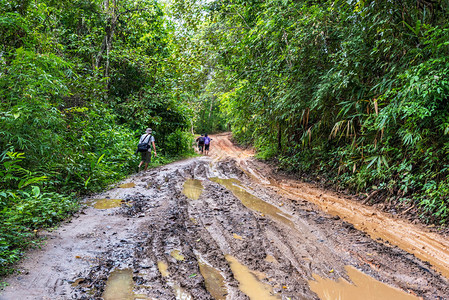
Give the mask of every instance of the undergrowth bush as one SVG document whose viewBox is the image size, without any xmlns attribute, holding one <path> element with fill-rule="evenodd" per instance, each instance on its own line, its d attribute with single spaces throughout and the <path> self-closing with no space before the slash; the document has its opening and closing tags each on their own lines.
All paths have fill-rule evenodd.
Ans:
<svg viewBox="0 0 449 300">
<path fill-rule="evenodd" d="M 178 128 L 177 130 L 169 134 L 166 138 L 165 149 L 163 150 L 167 153 L 176 153 L 177 156 L 188 156 L 194 154 L 193 146 L 194 142 L 194 136 L 190 133 L 184 131 Z"/>
<path fill-rule="evenodd" d="M 188 154 L 190 142 L 182 131 L 190 127 L 193 111 L 180 95 L 179 78 L 184 75 L 173 54 L 177 41 L 168 38 L 174 29 L 157 1 L 147 0 L 118 2 L 113 12 L 104 9 L 101 1 L 76 1 L 68 7 L 57 1 L 25 1 L 23 5 L 10 4 L 7 0 L 0 3 L 0 144 L 1 235 L 0 244 L 2 264 L 16 261 L 24 246 L 32 242 L 32 230 L 54 225 L 71 211 L 73 197 L 98 191 L 134 172 L 141 158 L 135 151 L 140 135 L 145 128 L 151 127 L 160 135 L 156 137 L 156 147 L 163 149 L 153 161 L 153 166 L 171 161 L 175 157 Z M 111 41 L 105 50 L 105 39 Z M 171 137 L 167 146 L 166 137 Z"/>
<path fill-rule="evenodd" d="M 448 218 L 449 176 L 447 172 L 447 164 L 440 156 L 440 163 L 437 167 L 434 155 L 441 150 L 434 149 L 435 152 L 430 149 L 426 152 L 422 152 L 419 158 L 413 157 L 412 153 L 408 153 L 403 149 L 401 153 L 404 157 L 399 156 L 395 159 L 390 158 L 388 163 L 384 162 L 381 157 L 371 154 L 364 160 L 356 160 L 349 148 L 342 147 L 330 152 L 317 149 L 305 149 L 292 155 L 284 155 L 279 158 L 281 167 L 292 172 L 300 172 L 309 176 L 324 176 L 328 182 L 342 189 L 348 189 L 353 192 L 370 192 L 378 190 L 384 192 L 384 198 L 394 197 L 399 201 L 407 201 L 415 204 L 421 211 L 420 217 L 426 222 L 445 224 Z M 396 152 L 392 149 L 391 153 Z"/>
<path fill-rule="evenodd" d="M 11 265 L 20 259 L 23 250 L 36 242 L 37 231 L 42 228 L 46 228 L 55 226 L 78 208 L 77 198 L 73 195 L 65 195 L 54 192 L 46 192 L 41 189 L 47 178 L 36 173 L 27 170 L 20 166 L 22 154 L 6 151 L 0 156 L 0 186 L 2 186 L 0 193 L 0 231 L 0 276 L 4 276 L 12 270 Z M 38 183 L 41 187 L 34 185 Z"/>
</svg>

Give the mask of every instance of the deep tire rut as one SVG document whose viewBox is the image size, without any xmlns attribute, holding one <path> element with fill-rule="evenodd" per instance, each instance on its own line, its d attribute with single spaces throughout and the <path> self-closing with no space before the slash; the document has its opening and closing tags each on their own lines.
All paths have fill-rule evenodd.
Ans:
<svg viewBox="0 0 449 300">
<path fill-rule="evenodd" d="M 1 299 L 99 299 L 104 296 L 108 281 L 115 270 L 130 270 L 132 277 L 132 297 L 139 299 L 214 299 L 206 278 L 208 274 L 202 274 L 200 264 L 206 264 L 217 271 L 223 279 L 221 299 L 250 299 L 241 288 L 241 283 L 231 265 L 230 256 L 247 268 L 276 299 L 320 299 L 311 289 L 309 282 L 315 274 L 323 278 L 350 280 L 344 266 L 351 265 L 374 278 L 406 292 L 427 299 L 444 299 L 449 293 L 448 280 L 437 273 L 426 263 L 388 243 L 374 240 L 339 218 L 324 213 L 311 203 L 290 198 L 256 183 L 240 169 L 238 160 L 231 158 L 217 162 L 207 158 L 199 158 L 176 163 L 133 176 L 126 181 L 135 183 L 136 187 L 123 189 L 115 188 L 97 198 L 124 199 L 121 207 L 108 210 L 96 210 L 90 207 L 64 228 L 73 231 L 72 246 L 66 245 L 65 255 L 70 256 L 70 263 L 62 262 L 63 253 L 51 253 L 51 248 L 45 250 L 53 259 L 48 270 L 64 269 L 45 283 L 29 284 L 38 278 L 38 269 L 43 266 L 37 261 L 33 266 L 24 264 L 23 268 L 29 270 L 20 279 L 10 278 L 11 286 L 1 295 Z M 203 189 L 198 199 L 190 199 L 182 192 L 187 179 L 200 181 Z M 238 190 L 231 190 L 214 178 L 234 180 Z M 238 197 L 248 194 L 252 197 L 247 203 Z M 257 205 L 263 205 L 268 211 L 258 211 Z M 256 197 L 262 201 L 251 208 Z"/>
</svg>

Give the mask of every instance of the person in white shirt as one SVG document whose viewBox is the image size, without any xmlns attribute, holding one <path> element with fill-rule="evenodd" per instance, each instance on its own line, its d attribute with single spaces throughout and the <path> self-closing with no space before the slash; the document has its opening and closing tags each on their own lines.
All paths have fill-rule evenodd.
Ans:
<svg viewBox="0 0 449 300">
<path fill-rule="evenodd" d="M 141 167 L 145 162 L 144 172 L 145 171 L 146 171 L 148 167 L 148 165 L 151 161 L 151 144 L 154 150 L 154 155 L 157 156 L 154 137 L 152 135 L 152 129 L 147 127 L 146 132 L 146 133 L 141 136 L 139 143 L 147 143 L 148 145 L 148 151 L 144 152 L 139 152 L 141 153 L 141 157 L 142 159 L 138 167 L 139 172 Z"/>
</svg>

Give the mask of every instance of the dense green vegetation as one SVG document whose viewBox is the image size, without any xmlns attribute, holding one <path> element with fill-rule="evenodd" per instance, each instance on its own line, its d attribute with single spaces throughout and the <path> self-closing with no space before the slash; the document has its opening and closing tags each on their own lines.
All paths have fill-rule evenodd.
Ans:
<svg viewBox="0 0 449 300">
<path fill-rule="evenodd" d="M 191 155 L 192 136 L 187 132 L 192 123 L 193 114 L 179 85 L 184 72 L 178 60 L 174 26 L 166 18 L 161 4 L 152 0 L 121 1 L 117 0 L 50 0 L 28 1 L 0 1 L 0 239 L 0 276 L 9 271 L 10 264 L 18 260 L 22 250 L 33 241 L 35 231 L 45 227 L 51 227 L 77 209 L 77 195 L 97 191 L 135 171 L 140 157 L 134 153 L 138 139 L 147 127 L 153 127 L 158 153 L 155 164 L 165 163 L 179 156 Z"/>
<path fill-rule="evenodd" d="M 358 0 L 230 0 L 176 0 L 160 3 L 155 0 L 74 0 L 10 1 L 0 0 L 0 225 L 0 252 L 1 276 L 18 259 L 23 248 L 32 243 L 35 230 L 52 226 L 77 209 L 76 199 L 78 195 L 97 191 L 135 171 L 139 158 L 134 153 L 136 141 L 146 127 L 153 127 L 159 155 L 154 163 L 165 163 L 174 158 L 191 154 L 192 132 L 209 133 L 231 129 L 239 142 L 255 145 L 261 158 L 277 158 L 282 167 L 295 172 L 318 175 L 338 187 L 374 195 L 392 205 L 414 205 L 420 209 L 424 220 L 442 224 L 447 222 L 449 187 L 449 60 L 449 0 Z"/>
<path fill-rule="evenodd" d="M 418 207 L 427 221 L 446 223 L 448 216 L 449 176 L 449 103 L 448 99 L 449 89 L 449 2 L 445 0 L 403 0 L 399 1 L 339 0 L 318 1 L 312 0 L 242 0 L 218 1 L 174 1 L 179 16 L 196 35 L 191 52 L 198 51 L 198 59 L 209 68 L 207 85 L 211 89 L 202 91 L 217 97 L 237 139 L 241 142 L 255 144 L 262 158 L 277 157 L 283 167 L 292 171 L 323 176 L 337 186 L 361 192 L 376 193 L 377 198 L 391 204 Z"/>
</svg>

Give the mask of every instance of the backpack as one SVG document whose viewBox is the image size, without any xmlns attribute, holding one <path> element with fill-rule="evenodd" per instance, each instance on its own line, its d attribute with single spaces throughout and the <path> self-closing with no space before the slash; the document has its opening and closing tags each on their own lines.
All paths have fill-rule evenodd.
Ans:
<svg viewBox="0 0 449 300">
<path fill-rule="evenodd" d="M 137 152 L 147 152 L 149 148 L 150 150 L 150 145 L 151 136 L 149 133 L 143 140 L 143 142 L 138 144 L 137 148 Z M 148 140 L 149 141 L 145 143 L 145 139 L 146 140 L 149 135 L 150 137 Z"/>
<path fill-rule="evenodd" d="M 198 140 L 199 144 L 204 144 L 205 138 L 201 136 L 201 138 L 200 136 Z"/>
</svg>

